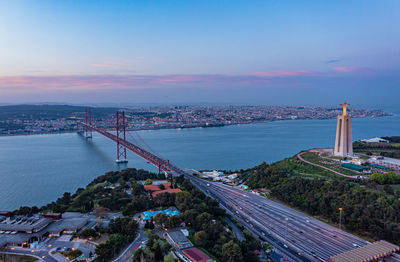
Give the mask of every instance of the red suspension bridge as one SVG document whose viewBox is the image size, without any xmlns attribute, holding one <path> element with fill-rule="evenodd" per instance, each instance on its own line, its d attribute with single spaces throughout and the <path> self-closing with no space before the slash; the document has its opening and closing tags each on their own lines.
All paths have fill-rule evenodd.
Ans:
<svg viewBox="0 0 400 262">
<path fill-rule="evenodd" d="M 136 133 L 137 137 L 150 149 L 146 150 L 138 144 L 136 140 L 132 135 L 131 138 L 137 143 L 135 144 L 131 142 L 126 139 L 126 134 L 131 135 L 126 129 L 126 123 L 125 112 L 116 111 L 116 134 L 111 133 L 110 131 L 99 128 L 92 124 L 91 111 L 90 109 L 87 109 L 85 113 L 85 122 L 80 121 L 77 123 L 83 126 L 83 127 L 86 138 L 92 138 L 92 131 L 95 131 L 104 136 L 112 140 L 117 143 L 117 163 L 127 163 L 126 150 L 130 150 L 132 152 L 158 168 L 159 172 L 164 171 L 172 174 L 173 175 L 188 175 L 185 171 L 174 165 L 170 161 L 159 156 L 150 146 L 146 144 L 144 140 Z M 152 151 L 153 153 L 149 152 Z"/>
</svg>

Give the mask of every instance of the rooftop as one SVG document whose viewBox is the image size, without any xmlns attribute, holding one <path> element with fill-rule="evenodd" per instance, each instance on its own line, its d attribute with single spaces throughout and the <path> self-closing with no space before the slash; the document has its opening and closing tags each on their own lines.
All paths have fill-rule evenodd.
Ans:
<svg viewBox="0 0 400 262">
<path fill-rule="evenodd" d="M 193 247 L 193 245 L 187 237 L 179 230 L 168 230 L 167 234 L 168 234 L 169 237 L 179 249 L 184 249 Z"/>
<path fill-rule="evenodd" d="M 196 248 L 191 248 L 183 250 L 182 249 L 182 253 L 186 256 L 193 262 L 204 262 L 213 261 L 211 258 L 198 249 Z"/>
<path fill-rule="evenodd" d="M 0 230 L 3 231 L 8 231 L 29 232 L 36 232 L 41 230 L 52 222 L 53 220 L 48 218 L 40 217 L 30 217 L 18 216 L 12 219 L 7 219 L 3 220 L 0 224 Z"/>
<path fill-rule="evenodd" d="M 381 240 L 346 252 L 333 256 L 328 259 L 328 262 L 363 262 L 374 261 L 380 258 L 382 258 L 400 250 L 400 247 L 385 241 Z"/>
</svg>

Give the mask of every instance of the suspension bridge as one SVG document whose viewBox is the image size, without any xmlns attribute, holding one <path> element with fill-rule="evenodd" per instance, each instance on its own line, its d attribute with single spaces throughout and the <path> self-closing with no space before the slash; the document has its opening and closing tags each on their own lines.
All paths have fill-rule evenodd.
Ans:
<svg viewBox="0 0 400 262">
<path fill-rule="evenodd" d="M 175 175 L 189 175 L 185 171 L 173 164 L 168 160 L 163 158 L 158 154 L 141 138 L 139 134 L 135 131 L 136 135 L 149 150 L 144 149 L 131 134 L 126 128 L 126 121 L 125 112 L 117 111 L 115 119 L 116 125 L 116 129 L 115 127 L 116 134 L 114 134 L 109 130 L 107 130 L 97 127 L 93 124 L 91 110 L 87 109 L 85 113 L 85 121 L 78 121 L 78 124 L 83 127 L 85 136 L 87 138 L 92 138 L 92 132 L 95 131 L 117 143 L 117 156 L 116 163 L 124 163 L 128 162 L 126 156 L 126 150 L 129 150 L 151 164 L 158 168 L 159 172 L 163 171 Z M 131 139 L 137 143 L 133 143 L 127 140 L 127 133 L 131 138 Z"/>
</svg>

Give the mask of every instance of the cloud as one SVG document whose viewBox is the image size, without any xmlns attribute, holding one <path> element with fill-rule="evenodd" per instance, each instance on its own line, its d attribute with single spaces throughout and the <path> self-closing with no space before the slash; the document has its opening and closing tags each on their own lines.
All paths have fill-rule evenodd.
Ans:
<svg viewBox="0 0 400 262">
<path fill-rule="evenodd" d="M 248 74 L 249 76 L 266 77 L 284 77 L 303 76 L 314 76 L 318 74 L 316 72 L 308 71 L 261 71 L 259 72 L 253 72 Z"/>
<path fill-rule="evenodd" d="M 346 73 L 357 72 L 364 72 L 368 73 L 372 72 L 372 70 L 367 68 L 361 67 L 336 67 L 332 69 L 338 72 Z"/>
<path fill-rule="evenodd" d="M 341 59 L 333 59 L 325 61 L 326 64 L 330 64 L 335 63 L 342 61 Z"/>
<path fill-rule="evenodd" d="M 65 75 L 43 76 L 0 76 L 0 93 L 13 93 L 26 92 L 31 93 L 53 91 L 78 92 L 88 92 L 92 90 L 98 91 L 103 90 L 139 89 L 157 87 L 157 88 L 180 87 L 233 87 L 245 86 L 249 87 L 260 86 L 301 86 L 314 81 L 322 81 L 326 78 L 333 78 L 342 74 L 347 74 L 363 72 L 373 72 L 369 69 L 360 67 L 335 67 L 331 72 L 318 72 L 305 70 L 291 71 L 287 70 L 275 71 L 260 71 L 234 75 L 220 74 L 195 74 L 187 75 L 183 74 L 165 75 L 138 75 L 134 74 L 118 75 L 103 74 L 89 75 Z"/>
</svg>

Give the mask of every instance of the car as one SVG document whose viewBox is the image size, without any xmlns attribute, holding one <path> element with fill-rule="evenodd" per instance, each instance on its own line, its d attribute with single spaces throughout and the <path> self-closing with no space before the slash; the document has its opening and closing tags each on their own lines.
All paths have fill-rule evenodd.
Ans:
<svg viewBox="0 0 400 262">
<path fill-rule="evenodd" d="M 261 232 L 264 237 L 265 235 L 265 233 L 263 232 Z"/>
<path fill-rule="evenodd" d="M 248 212 L 248 214 L 253 214 L 250 212 Z"/>
<path fill-rule="evenodd" d="M 351 244 L 354 246 L 352 247 L 359 247 L 359 245 L 355 243 Z"/>
<path fill-rule="evenodd" d="M 59 251 L 61 250 L 61 247 L 57 247 L 56 250 Z"/>
<path fill-rule="evenodd" d="M 288 247 L 285 243 L 284 246 L 285 248 L 289 248 Z"/>
</svg>

